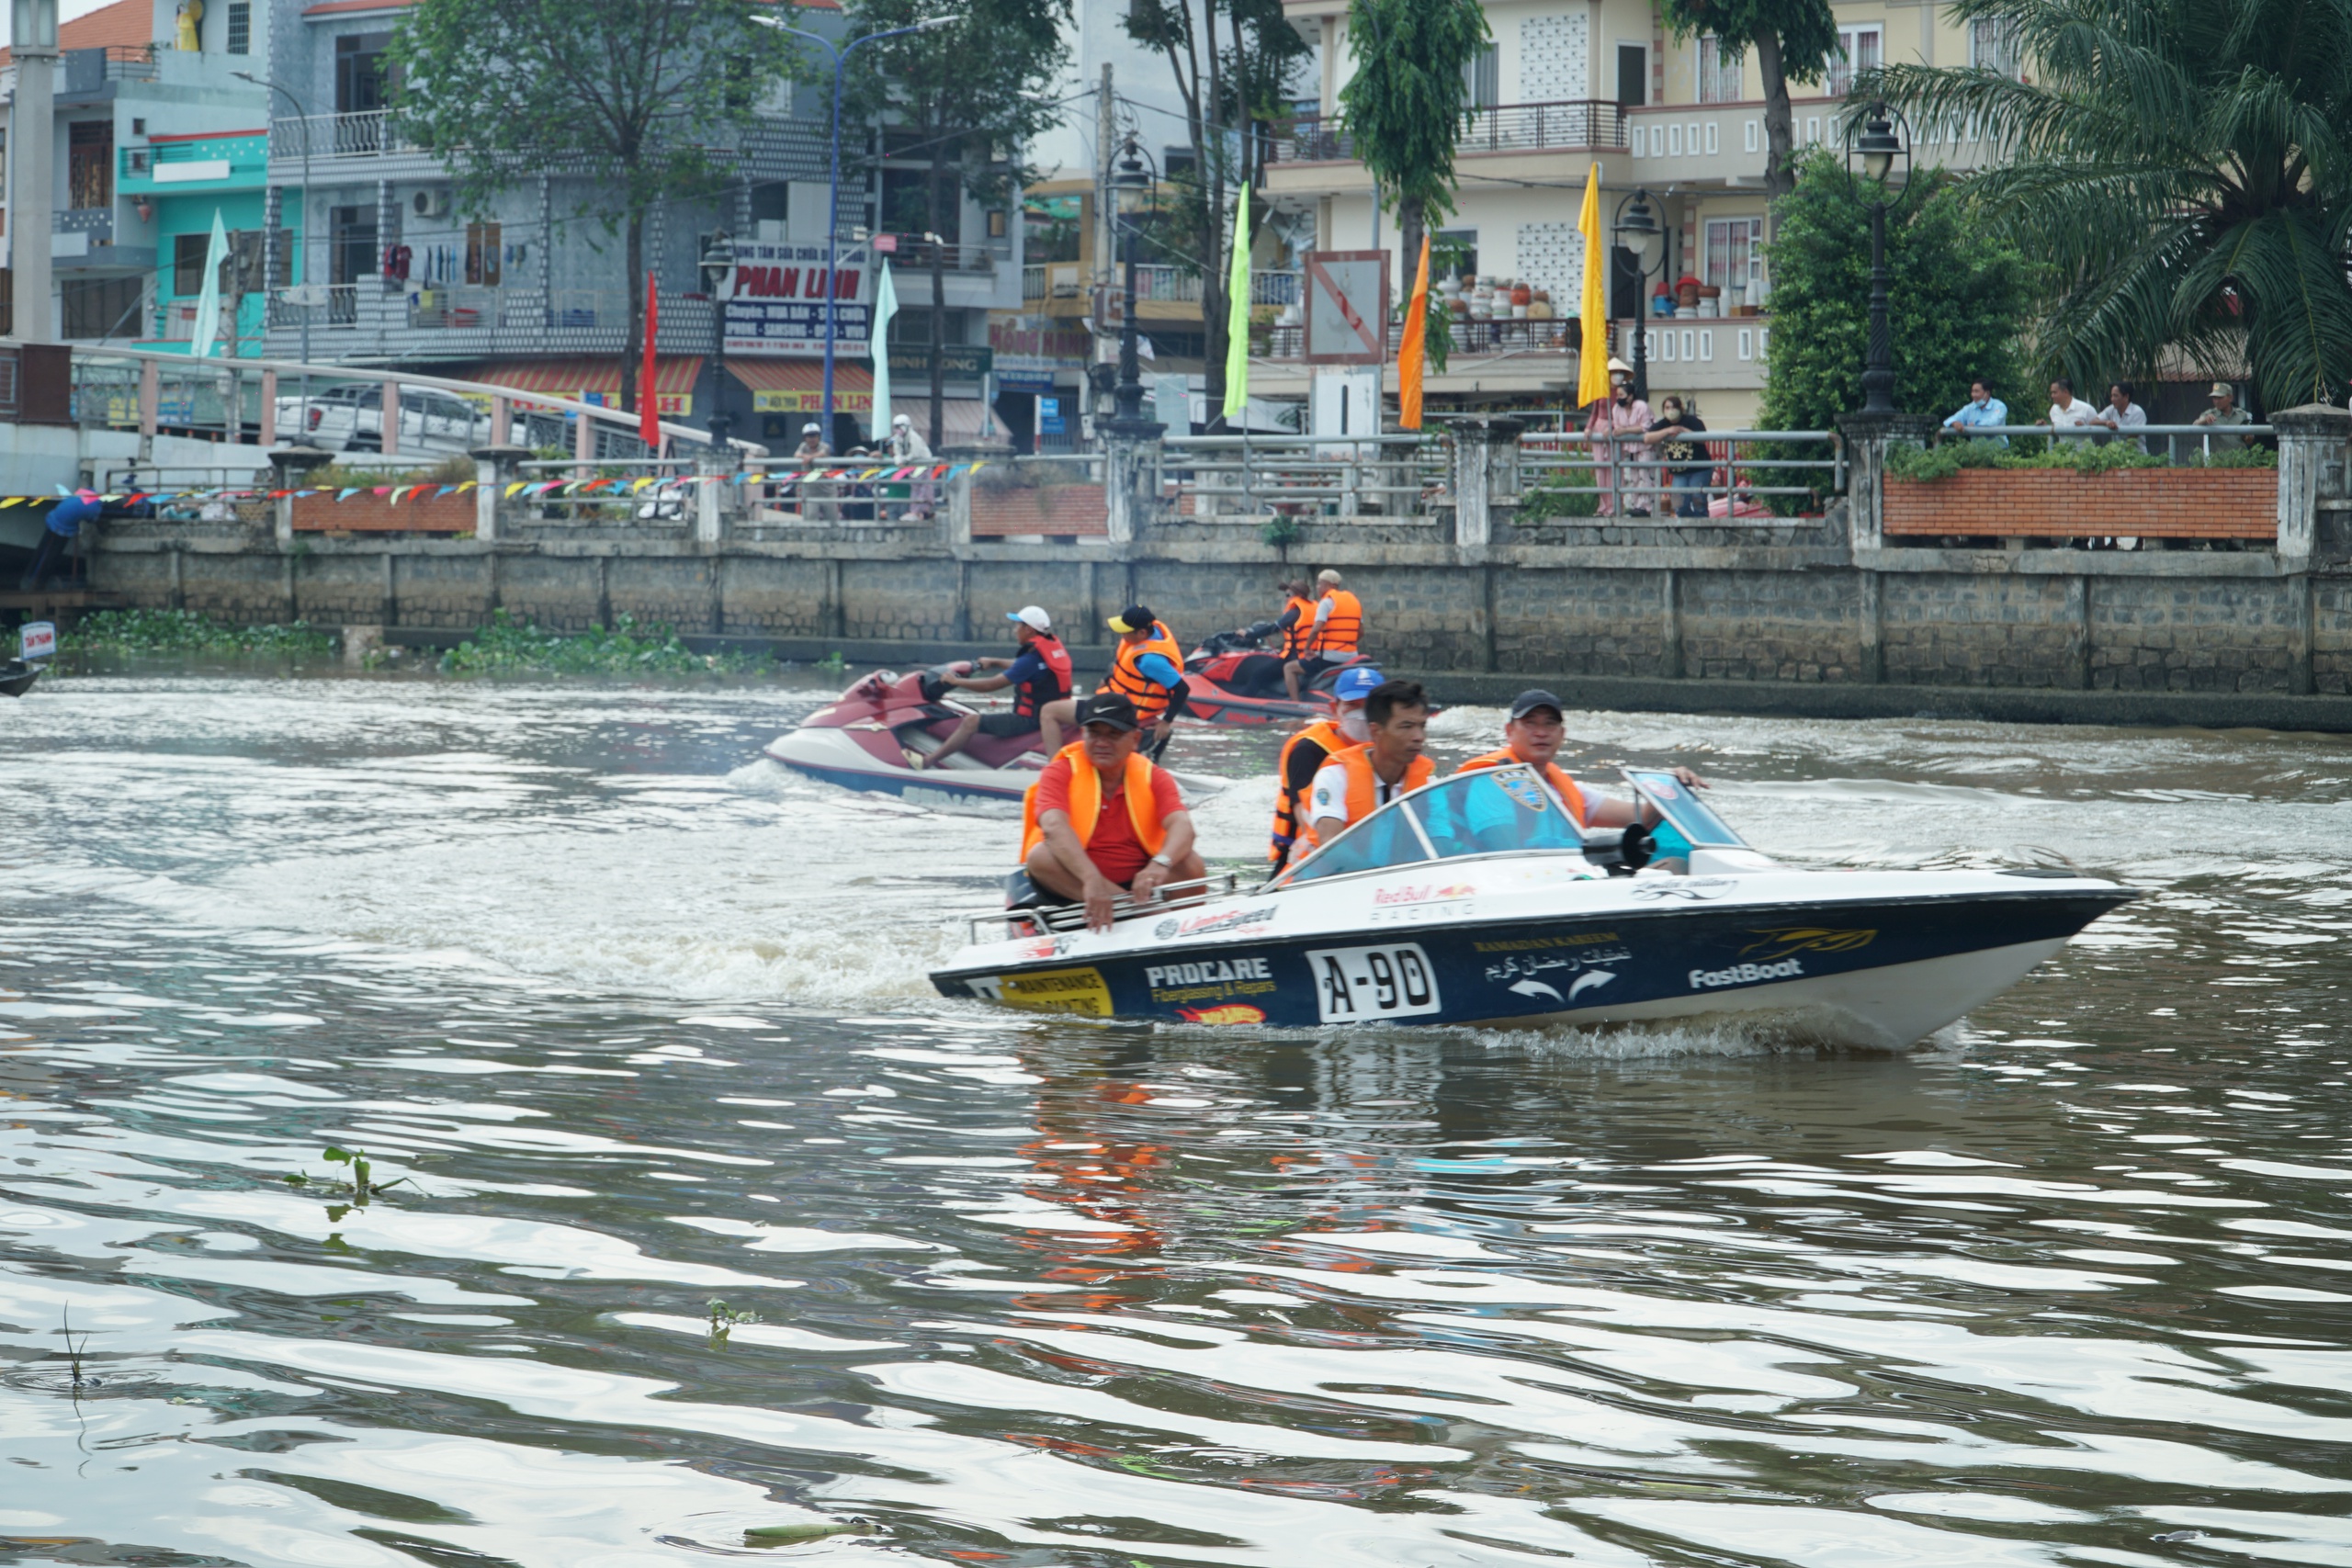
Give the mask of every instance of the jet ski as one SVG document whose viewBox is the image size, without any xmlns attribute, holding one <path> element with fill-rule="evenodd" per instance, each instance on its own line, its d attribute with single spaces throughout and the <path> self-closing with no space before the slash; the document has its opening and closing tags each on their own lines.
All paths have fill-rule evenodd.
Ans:
<svg viewBox="0 0 2352 1568">
<path fill-rule="evenodd" d="M 958 660 L 904 674 L 881 671 L 859 680 L 832 703 L 765 748 L 765 756 L 799 772 L 845 787 L 898 795 L 915 788 L 959 796 L 1019 802 L 1046 761 L 1038 735 L 1005 739 L 978 733 L 937 770 L 917 769 L 913 760 L 937 750 L 970 708 L 946 698 L 945 673 L 971 674 L 970 663 Z"/>
<path fill-rule="evenodd" d="M 1889 1050 L 1909 1045 L 2009 989 L 2097 918 L 2139 896 L 2114 882 L 2043 867 L 1952 871 L 1816 871 L 1786 864 L 1751 847 L 1668 773 L 1628 770 L 1625 780 L 1663 814 L 1659 829 L 1580 830 L 1532 768 L 1507 766 L 1444 778 L 1388 804 L 1269 883 L 1245 893 L 1230 877 L 1162 890 L 1157 902 L 1124 905 L 1110 931 L 1091 932 L 1074 905 L 1004 909 L 971 918 L 970 942 L 931 976 L 940 993 L 1036 1012 L 1183 1023 L 1314 1027 L 1343 1023 L 1536 1028 L 1709 1020 L 1780 1021 L 1796 1036 L 1831 1044 Z"/>
<path fill-rule="evenodd" d="M 1261 639 L 1274 631 L 1271 621 L 1248 629 L 1216 634 L 1187 657 L 1185 663 L 1185 714 L 1206 722 L 1236 726 L 1301 725 L 1329 712 L 1329 691 L 1345 663 L 1322 671 L 1308 684 L 1308 700 L 1294 701 L 1288 697 L 1281 656 L 1261 649 Z"/>
</svg>

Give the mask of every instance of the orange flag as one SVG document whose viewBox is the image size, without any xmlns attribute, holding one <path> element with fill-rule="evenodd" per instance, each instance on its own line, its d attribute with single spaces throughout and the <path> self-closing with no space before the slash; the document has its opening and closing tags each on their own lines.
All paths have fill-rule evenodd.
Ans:
<svg viewBox="0 0 2352 1568">
<path fill-rule="evenodd" d="M 1426 335 L 1430 247 L 1430 234 L 1425 231 L 1421 241 L 1416 279 L 1407 309 L 1401 337 L 1399 368 L 1400 425 L 1406 430 L 1420 430 L 1423 420 L 1423 389 L 1426 352 Z"/>
<path fill-rule="evenodd" d="M 648 273 L 646 282 L 642 360 L 639 376 L 639 402 L 640 437 L 659 454 L 662 441 L 657 388 L 657 362 L 658 292 L 653 274 Z"/>
</svg>

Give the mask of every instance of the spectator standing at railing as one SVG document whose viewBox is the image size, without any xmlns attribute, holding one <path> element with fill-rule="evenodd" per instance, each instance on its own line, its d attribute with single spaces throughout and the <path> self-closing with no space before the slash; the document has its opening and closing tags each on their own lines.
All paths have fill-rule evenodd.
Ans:
<svg viewBox="0 0 2352 1568">
<path fill-rule="evenodd" d="M 2134 401 L 2130 383 L 2118 381 L 2109 387 L 2109 404 L 2094 414 L 2095 422 L 2118 434 L 2144 427 L 2147 423 L 2146 411 Z M 2143 454 L 2147 449 L 2145 437 L 2132 437 Z"/>
<path fill-rule="evenodd" d="M 58 501 L 47 515 L 42 539 L 30 568 L 21 582 L 22 592 L 32 592 L 40 591 L 54 562 L 62 565 L 61 576 L 70 582 L 74 566 L 65 558 L 85 525 L 97 522 L 103 506 L 96 492 L 85 489 Z"/>
<path fill-rule="evenodd" d="M 2192 423 L 2199 426 L 2224 427 L 2245 425 L 2253 423 L 2250 412 L 2235 406 L 2233 389 L 2228 382 L 2215 381 L 2208 394 L 2212 406 Z M 2204 438 L 2208 452 L 2238 451 L 2245 446 L 2245 438 L 2242 435 L 2216 434 Z"/>
<path fill-rule="evenodd" d="M 1652 423 L 1643 437 L 1645 445 L 1657 447 L 1676 493 L 1675 515 L 1681 517 L 1705 517 L 1709 512 L 1705 490 L 1711 465 L 1704 442 L 1690 438 L 1705 432 L 1705 425 L 1695 414 L 1688 413 L 1679 397 L 1669 395 L 1660 400 L 1660 417 Z"/>
<path fill-rule="evenodd" d="M 1615 515 L 1619 493 L 1640 479 L 1634 478 L 1634 460 L 1643 449 L 1642 437 L 1652 425 L 1653 414 L 1646 401 L 1634 396 L 1631 367 L 1613 356 L 1607 362 L 1612 393 L 1609 400 L 1595 406 L 1588 419 L 1586 433 L 1589 438 L 1597 489 L 1596 515 Z M 1626 497 L 1625 514 L 1645 517 L 1651 513 L 1649 499 L 1642 494 Z"/>
<path fill-rule="evenodd" d="M 1944 422 L 1944 429 L 1966 433 L 1973 428 L 2004 426 L 2008 423 L 2009 411 L 2004 401 L 1993 396 L 1989 384 L 1980 378 L 1970 383 L 1970 400 Z M 2006 434 L 1988 437 L 2005 447 L 2009 443 Z"/>
<path fill-rule="evenodd" d="M 2050 382 L 2051 407 L 2043 423 L 2052 428 L 2054 435 L 2064 435 L 2095 428 L 2103 423 L 2099 411 L 2075 398 L 2070 379 L 2060 378 Z"/>
<path fill-rule="evenodd" d="M 902 413 L 894 416 L 887 445 L 888 457 L 895 466 L 927 465 L 933 461 L 933 455 L 925 439 L 914 430 L 910 416 Z M 911 504 L 905 515 L 910 518 L 928 518 L 933 515 L 935 502 L 935 484 L 926 478 L 910 485 Z"/>
</svg>

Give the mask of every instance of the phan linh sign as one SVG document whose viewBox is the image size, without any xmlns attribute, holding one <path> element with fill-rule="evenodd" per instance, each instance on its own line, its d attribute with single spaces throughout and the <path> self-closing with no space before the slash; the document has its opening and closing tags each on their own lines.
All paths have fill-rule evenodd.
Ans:
<svg viewBox="0 0 2352 1568">
<path fill-rule="evenodd" d="M 1305 336 L 1303 359 L 1311 365 L 1382 365 L 1387 360 L 1390 302 L 1390 256 L 1386 251 L 1309 252 L 1305 260 Z"/>
</svg>

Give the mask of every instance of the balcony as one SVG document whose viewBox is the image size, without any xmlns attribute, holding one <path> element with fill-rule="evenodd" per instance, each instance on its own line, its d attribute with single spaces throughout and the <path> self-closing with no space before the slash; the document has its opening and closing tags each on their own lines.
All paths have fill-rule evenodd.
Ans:
<svg viewBox="0 0 2352 1568">
<path fill-rule="evenodd" d="M 413 355 L 439 358 L 548 354 L 618 354 L 624 345 L 630 297 L 625 290 L 560 289 L 548 293 L 527 288 L 448 287 L 422 290 L 413 299 L 373 282 L 331 285 L 323 307 L 302 307 L 273 294 L 268 304 L 268 331 L 273 353 L 292 349 L 307 317 L 317 355 L 340 357 Z M 659 343 L 662 353 L 709 353 L 715 337 L 711 303 L 706 297 L 664 292 L 660 299 Z"/>
<path fill-rule="evenodd" d="M 1626 147 L 1625 111 L 1616 103 L 1596 100 L 1564 100 L 1481 108 L 1468 114 L 1456 141 L 1457 153 L 1618 150 Z M 1355 162 L 1352 141 L 1337 117 L 1307 115 L 1294 120 L 1287 136 L 1277 136 L 1272 149 L 1274 163 Z"/>
<path fill-rule="evenodd" d="M 231 183 L 259 185 L 264 177 L 266 152 L 259 137 L 242 138 L 209 138 L 122 147 L 118 153 L 119 188 L 126 195 Z"/>
<path fill-rule="evenodd" d="M 155 49 L 142 43 L 62 51 L 60 70 L 54 92 L 61 97 L 100 94 L 109 82 L 153 80 L 157 74 Z"/>
<path fill-rule="evenodd" d="M 372 111 L 273 118 L 270 130 L 270 149 L 272 156 L 299 161 L 307 153 L 311 160 L 369 157 L 406 149 L 392 125 L 390 111 Z"/>
<path fill-rule="evenodd" d="M 965 276 L 993 276 L 999 257 L 989 247 L 933 243 L 929 240 L 899 238 L 896 252 L 888 255 L 895 271 L 902 275 L 929 272 L 936 261 L 943 261 L 946 272 Z"/>
</svg>

